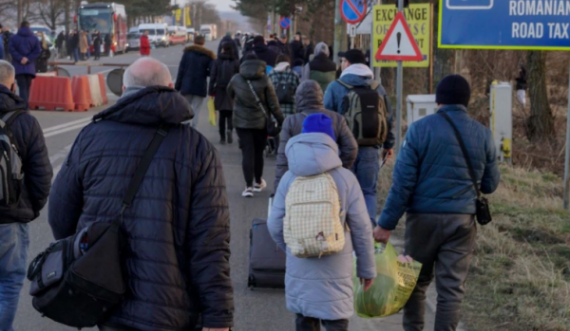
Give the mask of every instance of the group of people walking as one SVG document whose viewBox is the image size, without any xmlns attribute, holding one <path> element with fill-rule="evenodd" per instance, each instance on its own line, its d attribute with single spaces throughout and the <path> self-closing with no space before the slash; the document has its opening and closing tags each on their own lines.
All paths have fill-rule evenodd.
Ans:
<svg viewBox="0 0 570 331">
<path fill-rule="evenodd" d="M 337 80 L 326 43 L 315 46 L 315 56 L 303 67 L 301 78 L 292 72 L 293 55 L 269 53 L 263 38 L 256 37 L 253 48 L 238 59 L 229 40 L 222 44 L 218 56 L 204 46 L 205 38 L 197 36 L 194 45 L 185 48 L 175 85 L 166 65 L 147 56 L 137 60 L 124 72 L 124 93 L 116 104 L 102 112 L 79 135 L 49 194 L 52 172 L 40 126 L 27 111 L 10 122 L 26 179 L 16 209 L 0 208 L 0 298 L 0 330 L 11 330 L 25 271 L 29 221 L 36 219 L 50 194 L 48 220 L 56 239 L 64 239 L 93 224 L 112 221 L 121 214 L 121 228 L 127 239 L 124 262 L 129 292 L 120 306 L 98 323 L 101 331 L 153 331 L 192 330 L 198 325 L 209 331 L 227 331 L 233 326 L 234 302 L 229 262 L 230 216 L 221 159 L 214 146 L 195 129 L 203 100 L 211 95 L 220 114 L 220 142 L 232 144 L 232 127 L 236 129 L 243 160 L 242 166 L 246 187 L 242 195 L 247 198 L 269 186 L 263 177 L 264 155 L 268 136 L 279 137 L 274 200 L 268 222 L 271 237 L 287 253 L 286 306 L 296 317 L 296 329 L 338 331 L 348 330 L 348 319 L 353 313 L 353 250 L 358 260 L 356 272 L 366 291 L 375 280 L 374 240 L 385 244 L 402 216 L 407 212 L 406 253 L 423 264 L 419 282 L 404 310 L 404 330 L 409 331 L 423 330 L 426 289 L 435 276 L 437 280 L 438 304 L 435 330 L 456 330 L 476 234 L 476 199 L 497 189 L 500 177 L 496 152 L 490 130 L 469 117 L 470 86 L 463 77 L 455 75 L 444 78 L 437 87 L 436 98 L 440 111 L 410 125 L 395 166 L 393 183 L 386 203 L 378 219 L 377 198 L 379 163 L 391 158 L 395 139 L 392 112 L 385 92 L 366 63 L 365 55 L 358 49 L 342 53 L 341 75 Z M 310 258 L 298 253 L 302 244 L 292 242 L 291 225 L 295 216 L 308 222 L 303 213 L 291 212 L 322 187 L 332 188 L 326 192 L 335 211 L 326 222 L 338 221 L 336 237 L 315 239 L 319 242 L 344 240 L 334 251 Z M 0 116 L 27 109 L 24 101 L 13 93 L 19 69 L 0 60 Z M 149 164 L 133 203 L 125 204 L 123 196 L 141 159 Z M 316 177 L 321 185 L 301 195 L 301 181 Z M 147 160 L 147 149 L 156 146 L 156 157 Z M 162 135 L 165 143 L 154 146 L 155 136 Z M 13 59 L 25 66 L 25 57 Z M 273 69 L 268 71 L 268 61 L 273 61 Z"/>
<path fill-rule="evenodd" d="M 67 34 L 63 31 L 58 34 L 55 40 L 55 45 L 59 58 L 66 58 L 71 59 L 75 62 L 88 60 L 93 56 L 94 60 L 99 60 L 101 56 L 102 52 L 108 54 L 111 46 L 111 38 L 109 32 L 103 36 L 100 31 L 95 31 L 91 33 L 87 31 L 72 30 Z"/>
</svg>

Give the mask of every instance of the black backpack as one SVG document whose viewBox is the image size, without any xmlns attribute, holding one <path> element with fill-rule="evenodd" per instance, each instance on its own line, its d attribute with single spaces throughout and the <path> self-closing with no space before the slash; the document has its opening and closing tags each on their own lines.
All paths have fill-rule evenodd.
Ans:
<svg viewBox="0 0 570 331">
<path fill-rule="evenodd" d="M 0 206 L 10 208 L 18 205 L 21 195 L 24 176 L 22 168 L 22 161 L 16 146 L 13 141 L 13 135 L 10 128 L 12 124 L 24 111 L 13 111 L 5 114 L 0 121 Z"/>
<path fill-rule="evenodd" d="M 376 146 L 380 145 L 386 140 L 388 132 L 387 117 L 387 108 L 383 98 L 378 93 L 374 87 L 354 86 L 349 85 L 339 80 L 337 82 L 349 89 L 349 91 L 342 101 L 342 110 L 349 127 L 353 134 L 359 146 Z"/>
<path fill-rule="evenodd" d="M 53 243 L 33 260 L 28 269 L 27 278 L 31 281 L 30 294 L 33 298 L 33 305 L 42 315 L 62 324 L 78 328 L 93 327 L 105 321 L 116 307 L 123 301 L 127 290 L 122 255 L 127 241 L 121 230 L 124 212 L 130 207 L 150 165 L 157 151 L 170 129 L 160 127 L 156 133 L 136 170 L 123 199 L 123 208 L 113 222 L 95 222 L 72 236 Z"/>
<path fill-rule="evenodd" d="M 295 95 L 296 91 L 287 75 L 296 75 L 294 72 L 290 71 L 279 73 L 274 73 L 277 75 L 278 81 L 274 88 L 279 102 L 281 104 L 295 104 Z"/>
</svg>

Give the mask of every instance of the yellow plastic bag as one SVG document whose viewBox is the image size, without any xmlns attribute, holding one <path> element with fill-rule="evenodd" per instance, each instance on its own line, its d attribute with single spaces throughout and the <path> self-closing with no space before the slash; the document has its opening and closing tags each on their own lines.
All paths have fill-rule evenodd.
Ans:
<svg viewBox="0 0 570 331">
<path fill-rule="evenodd" d="M 216 126 L 217 122 L 216 113 L 214 102 L 214 98 L 210 97 L 207 104 L 209 115 L 209 122 L 212 126 Z"/>
<path fill-rule="evenodd" d="M 396 251 L 392 245 L 388 243 L 385 247 L 381 246 L 377 246 L 375 257 L 377 273 L 374 283 L 370 289 L 365 292 L 357 277 L 354 278 L 354 288 L 356 289 L 354 297 L 355 303 L 355 309 L 358 315 L 363 318 L 376 318 L 389 316 L 397 313 L 404 307 L 416 285 L 422 265 L 418 261 L 408 262 L 403 262 L 399 259 Z"/>
</svg>

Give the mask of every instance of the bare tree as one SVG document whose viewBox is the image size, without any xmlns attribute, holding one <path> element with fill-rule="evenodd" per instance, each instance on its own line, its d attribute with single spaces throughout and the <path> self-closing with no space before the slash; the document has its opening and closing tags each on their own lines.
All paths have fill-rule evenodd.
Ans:
<svg viewBox="0 0 570 331">
<path fill-rule="evenodd" d="M 51 30 L 55 31 L 58 25 L 61 24 L 61 19 L 65 12 L 65 0 L 44 0 L 38 3 L 38 16 Z"/>
<path fill-rule="evenodd" d="M 547 92 L 546 77 L 546 54 L 541 51 L 530 51 L 528 54 L 529 90 L 531 105 L 531 113 L 527 125 L 528 130 L 527 134 L 530 141 L 533 142 L 553 137 L 555 132 L 554 125 L 554 117 L 550 106 Z"/>
</svg>

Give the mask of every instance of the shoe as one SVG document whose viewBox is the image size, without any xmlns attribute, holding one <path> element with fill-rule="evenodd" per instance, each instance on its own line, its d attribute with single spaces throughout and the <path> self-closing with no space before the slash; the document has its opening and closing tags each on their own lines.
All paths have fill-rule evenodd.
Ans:
<svg viewBox="0 0 570 331">
<path fill-rule="evenodd" d="M 227 142 L 230 144 L 234 143 L 233 142 L 233 135 L 231 130 L 227 130 L 226 134 L 227 138 Z"/>
<path fill-rule="evenodd" d="M 224 139 L 220 139 L 220 143 L 221 145 L 225 145 L 226 144 L 226 140 Z"/>
<path fill-rule="evenodd" d="M 254 195 L 254 189 L 251 187 L 245 187 L 247 188 L 243 191 L 242 196 L 243 197 L 253 197 Z"/>
<path fill-rule="evenodd" d="M 255 183 L 254 186 L 254 192 L 262 192 L 267 186 L 267 184 L 265 180 L 263 179 L 262 178 L 261 183 Z"/>
</svg>

